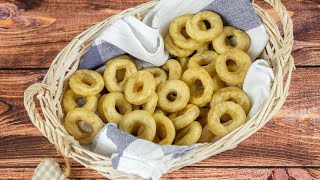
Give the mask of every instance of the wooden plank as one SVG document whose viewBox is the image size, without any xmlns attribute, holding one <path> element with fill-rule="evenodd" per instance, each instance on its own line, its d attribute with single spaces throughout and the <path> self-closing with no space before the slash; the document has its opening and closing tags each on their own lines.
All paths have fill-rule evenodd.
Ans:
<svg viewBox="0 0 320 180">
<path fill-rule="evenodd" d="M 84 30 L 106 18 L 123 10 L 138 5 L 148 0 L 133 0 L 125 1 L 105 0 L 99 1 L 83 0 L 75 2 L 71 0 L 53 1 L 40 1 L 38 0 L 30 1 L 35 3 L 20 3 L 29 1 L 18 1 L 18 4 L 10 3 L 8 4 L 6 0 L 0 0 L 0 8 L 1 12 L 0 23 L 0 68 L 48 68 L 56 55 L 71 39 Z M 309 1 L 287 0 L 283 0 L 284 3 L 290 11 L 294 12 L 293 18 L 295 31 L 294 33 L 296 41 L 293 53 L 298 66 L 320 66 L 318 58 L 320 54 L 320 8 L 316 0 Z M 12 15 L 7 15 L 10 10 Z M 269 10 L 270 6 L 264 6 Z M 261 0 L 257 2 L 261 5 Z"/>
<path fill-rule="evenodd" d="M 320 173 L 320 169 L 315 168 L 311 169 L 285 168 L 225 168 L 219 168 L 191 167 L 186 167 L 182 169 L 165 175 L 161 179 L 165 180 L 168 179 L 207 179 L 228 180 L 232 179 L 243 180 L 253 179 L 262 180 L 285 180 L 289 179 L 304 180 L 311 180 L 320 178 L 316 173 Z M 30 179 L 33 175 L 35 167 L 25 167 L 21 168 L 0 168 L 0 174 L 1 178 L 6 179 Z M 73 167 L 69 179 L 106 179 L 101 175 L 93 170 L 80 167 Z"/>
<path fill-rule="evenodd" d="M 319 69 L 315 68 L 308 68 L 295 71 L 291 88 L 291 93 L 284 107 L 276 117 L 258 132 L 242 143 L 235 149 L 223 153 L 196 164 L 196 166 L 234 167 L 243 166 L 255 167 L 260 166 L 293 166 L 316 167 L 320 166 L 320 148 L 319 144 L 320 136 L 320 125 L 318 122 L 320 114 L 320 108 L 318 105 L 320 102 L 320 91 L 315 87 L 320 87 L 320 78 Z M 46 157 L 57 157 L 55 149 L 36 129 L 30 121 L 23 107 L 23 92 L 28 85 L 41 81 L 45 72 L 46 71 L 18 70 L 12 71 L 0 71 L 0 123 L 3 128 L 0 132 L 0 145 L 3 153 L 0 153 L 0 167 L 22 167 L 34 165 L 42 159 Z"/>
</svg>

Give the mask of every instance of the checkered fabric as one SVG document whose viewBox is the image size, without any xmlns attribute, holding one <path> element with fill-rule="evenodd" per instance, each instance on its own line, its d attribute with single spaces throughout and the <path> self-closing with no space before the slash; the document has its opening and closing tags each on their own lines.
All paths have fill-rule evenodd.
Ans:
<svg viewBox="0 0 320 180">
<path fill-rule="evenodd" d="M 57 163 L 51 159 L 46 159 L 40 163 L 35 170 L 32 180 L 69 180 L 64 175 L 58 164 L 59 163 Z"/>
</svg>

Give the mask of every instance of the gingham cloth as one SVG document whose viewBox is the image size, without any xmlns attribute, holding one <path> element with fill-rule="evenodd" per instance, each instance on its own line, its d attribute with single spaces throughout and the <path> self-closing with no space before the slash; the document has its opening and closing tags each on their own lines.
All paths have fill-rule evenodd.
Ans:
<svg viewBox="0 0 320 180">
<path fill-rule="evenodd" d="M 59 163 L 57 163 L 51 159 L 45 159 L 38 165 L 34 172 L 34 174 L 32 178 L 32 180 L 69 180 L 64 175 L 58 164 Z"/>
</svg>

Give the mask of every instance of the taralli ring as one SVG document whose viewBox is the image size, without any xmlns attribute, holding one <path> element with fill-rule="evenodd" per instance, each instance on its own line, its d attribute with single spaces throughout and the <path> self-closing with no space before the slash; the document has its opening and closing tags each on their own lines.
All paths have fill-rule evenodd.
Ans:
<svg viewBox="0 0 320 180">
<path fill-rule="evenodd" d="M 104 94 L 99 100 L 98 105 L 98 112 L 99 116 L 103 122 L 107 123 L 108 122 L 103 112 L 103 102 L 105 98 L 107 95 L 108 94 Z"/>
<path fill-rule="evenodd" d="M 213 47 L 219 54 L 223 54 L 227 52 L 230 48 L 233 48 L 233 46 L 229 44 L 228 46 L 226 43 L 226 38 L 228 41 L 228 37 L 230 37 L 234 36 L 236 40 L 236 44 L 235 48 L 237 48 L 245 52 L 249 49 L 250 45 L 250 38 L 244 31 L 237 29 L 233 27 L 227 26 L 228 27 L 224 27 L 223 32 L 218 35 L 212 42 Z"/>
<path fill-rule="evenodd" d="M 222 32 L 223 28 L 223 22 L 220 16 L 216 13 L 209 11 L 202 11 L 204 12 L 200 12 L 193 16 L 193 18 L 187 21 L 186 28 L 188 35 L 192 38 L 201 42 L 207 42 L 213 40 L 218 34 Z M 204 30 L 199 26 L 199 22 L 207 21 L 210 25 L 209 29 Z"/>
<path fill-rule="evenodd" d="M 120 130 L 124 131 L 131 134 L 136 129 L 138 129 L 143 132 L 138 132 L 138 133 L 137 137 L 143 139 L 150 141 L 152 141 L 154 139 L 156 132 L 156 124 L 151 114 L 146 111 L 140 110 L 136 110 L 129 113 L 124 116 L 122 121 L 120 121 L 120 125 L 119 126 Z M 137 128 L 141 126 L 142 127 L 143 127 L 142 130 L 140 130 L 141 128 Z"/>
<path fill-rule="evenodd" d="M 154 76 L 156 83 L 156 87 L 158 88 L 161 82 L 165 82 L 168 78 L 167 74 L 163 69 L 159 68 L 147 68 L 145 69 L 140 70 L 142 71 L 146 71 L 150 73 Z"/>
<path fill-rule="evenodd" d="M 156 108 L 158 101 L 158 96 L 156 92 L 154 92 L 148 101 L 149 102 L 144 103 L 146 104 L 138 105 L 134 105 L 133 108 L 135 110 L 144 110 L 150 113 L 151 114 L 153 114 Z"/>
<path fill-rule="evenodd" d="M 69 79 L 69 83 L 70 87 L 73 91 L 73 92 L 82 96 L 89 96 L 96 95 L 102 91 L 104 87 L 104 84 L 102 76 L 97 72 L 90 70 L 77 70 Z"/>
<path fill-rule="evenodd" d="M 201 135 L 202 131 L 202 128 L 199 122 L 195 121 L 194 121 L 186 127 L 182 129 L 176 134 L 175 143 L 176 145 L 187 146 L 195 144 L 199 139 Z"/>
<path fill-rule="evenodd" d="M 131 60 L 124 58 L 121 56 L 123 58 L 115 58 L 107 62 L 103 77 L 104 79 L 106 89 L 110 92 L 124 92 L 125 86 L 130 76 L 136 72 L 137 72 L 137 69 L 135 65 Z M 124 74 L 123 76 L 123 72 L 120 71 L 125 70 Z M 120 72 L 122 73 L 120 75 L 119 71 Z M 120 78 L 122 79 L 117 79 Z"/>
<path fill-rule="evenodd" d="M 169 60 L 162 66 L 163 70 L 167 71 L 168 73 L 168 80 L 179 80 L 181 77 L 182 73 L 182 69 L 180 64 L 177 60 L 171 59 Z"/>
<path fill-rule="evenodd" d="M 244 52 L 235 48 L 229 50 L 226 54 L 221 55 L 217 58 L 216 65 L 216 71 L 221 80 L 227 83 L 232 84 L 234 85 L 243 83 L 245 79 L 246 75 L 251 64 L 251 60 L 249 56 Z M 229 61 L 230 60 L 235 61 L 239 69 L 235 72 L 230 72 L 227 65 L 227 61 Z"/>
<path fill-rule="evenodd" d="M 187 38 L 181 33 L 182 31 L 185 27 L 188 20 L 192 19 L 193 15 L 189 14 L 187 15 L 183 15 L 179 17 L 178 17 L 172 21 L 169 27 L 169 32 L 176 45 L 181 48 L 189 50 L 195 50 L 201 47 L 203 43 L 189 37 L 190 38 Z M 204 31 L 205 29 L 206 31 L 206 26 L 204 22 L 201 22 Z"/>
<path fill-rule="evenodd" d="M 202 68 L 196 67 L 195 68 L 191 68 L 186 70 L 182 76 L 182 81 L 184 81 L 188 86 L 190 90 L 190 98 L 189 102 L 198 106 L 201 107 L 205 106 L 209 101 L 210 103 L 213 94 L 214 88 L 213 80 L 212 79 L 208 72 Z M 198 79 L 201 82 L 203 89 L 194 89 L 194 86 Z"/>
<path fill-rule="evenodd" d="M 175 128 L 171 120 L 161 112 L 156 111 L 153 115 L 153 117 L 156 123 L 157 128 L 156 129 L 156 137 L 158 137 L 154 139 L 154 143 L 155 142 L 162 145 L 168 145 L 172 144 L 175 138 L 176 133 Z"/>
<path fill-rule="evenodd" d="M 241 107 L 241 106 L 237 104 L 234 102 L 229 101 L 225 101 L 218 104 L 214 105 L 211 109 L 208 114 L 208 125 L 211 132 L 216 135 L 221 137 L 226 135 L 234 130 L 239 127 L 246 122 L 246 115 L 244 111 Z M 227 122 L 223 124 L 221 124 L 220 119 L 224 114 L 227 114 L 231 116 L 232 120 Z"/>
<path fill-rule="evenodd" d="M 76 108 L 79 108 L 79 104 L 76 101 L 82 98 L 86 101 L 85 102 L 83 106 L 81 106 L 81 107 L 90 111 L 94 112 L 97 110 L 98 104 L 98 97 L 97 95 L 89 96 L 83 96 L 75 94 L 72 90 L 73 89 L 68 89 L 70 90 L 67 90 L 63 97 L 63 107 L 65 112 L 67 113 Z"/>
<path fill-rule="evenodd" d="M 191 123 L 196 120 L 200 113 L 200 111 L 198 107 L 192 104 L 188 104 L 184 109 L 178 112 L 171 114 L 169 117 L 173 123 L 175 127 L 176 130 L 179 130 L 187 126 Z"/>
<path fill-rule="evenodd" d="M 187 57 L 191 55 L 194 51 L 195 50 L 189 50 L 183 49 L 174 44 L 174 40 L 172 38 L 169 33 L 165 36 L 164 42 L 165 40 L 165 44 L 164 45 L 166 50 L 171 54 L 178 57 Z"/>
<path fill-rule="evenodd" d="M 76 108 L 68 113 L 66 116 L 64 124 L 66 130 L 80 142 L 80 144 L 91 144 L 94 138 L 99 131 L 103 128 L 104 124 L 100 118 L 94 113 L 90 111 L 83 108 Z M 84 132 L 79 126 L 79 122 L 83 121 L 92 128 L 92 132 L 90 133 Z"/>
<path fill-rule="evenodd" d="M 157 92 L 159 98 L 158 105 L 164 110 L 168 112 L 176 112 L 182 110 L 188 103 L 190 96 L 190 91 L 188 86 L 183 81 L 179 80 L 171 80 L 160 84 L 160 85 Z M 168 99 L 168 97 L 171 93 L 175 93 L 177 97 L 173 100 Z"/>
<path fill-rule="evenodd" d="M 125 96 L 126 98 L 131 104 L 136 105 L 140 105 L 144 104 L 149 100 L 156 89 L 156 83 L 155 79 L 151 73 L 144 71 L 139 71 L 135 73 L 128 79 L 125 89 Z"/>
<path fill-rule="evenodd" d="M 235 87 L 227 87 L 217 91 L 213 96 L 210 105 L 212 107 L 215 105 L 224 101 L 233 101 L 238 104 L 242 107 L 246 114 L 248 114 L 250 109 L 250 102 L 249 98 L 245 92 L 239 88 Z"/>
<path fill-rule="evenodd" d="M 119 124 L 125 114 L 132 111 L 132 105 L 128 102 L 123 94 L 119 92 L 114 92 L 107 94 L 104 98 L 102 104 L 102 110 L 103 114 L 106 118 L 107 121 L 110 122 L 114 123 Z M 117 110 L 118 108 L 119 112 Z"/>
<path fill-rule="evenodd" d="M 195 55 L 191 57 L 188 64 L 188 68 L 197 67 L 201 67 L 204 69 L 212 76 L 215 74 L 216 74 L 215 64 L 216 60 L 217 59 L 219 55 L 216 52 L 212 51 L 206 51 L 204 52 L 195 54 Z"/>
</svg>

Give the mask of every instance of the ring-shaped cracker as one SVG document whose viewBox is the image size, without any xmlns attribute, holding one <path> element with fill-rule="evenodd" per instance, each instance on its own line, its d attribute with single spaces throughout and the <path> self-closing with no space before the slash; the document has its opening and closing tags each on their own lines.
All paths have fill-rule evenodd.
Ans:
<svg viewBox="0 0 320 180">
<path fill-rule="evenodd" d="M 234 85 L 243 83 L 245 79 L 247 73 L 251 64 L 251 60 L 249 56 L 244 52 L 238 49 L 234 48 L 233 49 L 229 49 L 226 54 L 220 55 L 219 56 L 216 61 L 216 71 L 221 80 L 227 83 L 232 84 Z M 227 64 L 227 60 L 228 62 L 230 60 L 235 61 L 238 67 L 238 70 L 234 72 L 229 71 Z"/>
<path fill-rule="evenodd" d="M 180 64 L 177 60 L 173 59 L 169 59 L 162 67 L 163 70 L 167 72 L 168 72 L 168 80 L 179 80 L 181 77 L 182 73 L 182 69 Z"/>
<path fill-rule="evenodd" d="M 174 125 L 176 130 L 179 130 L 187 126 L 191 123 L 196 120 L 200 113 L 200 111 L 198 107 L 192 104 L 188 104 L 184 109 L 178 112 L 170 114 L 169 118 L 170 118 Z"/>
<path fill-rule="evenodd" d="M 201 136 L 200 137 L 198 141 L 196 142 L 201 143 L 211 143 L 215 137 L 215 136 L 210 130 L 208 125 L 206 125 L 202 130 Z"/>
<path fill-rule="evenodd" d="M 193 16 L 193 18 L 187 21 L 186 26 L 186 30 L 189 36 L 192 38 L 201 42 L 207 42 L 213 40 L 218 34 L 222 32 L 223 28 L 223 22 L 221 18 L 218 14 L 211 11 L 202 11 Z M 204 30 L 199 26 L 199 22 L 207 21 L 210 25 L 209 29 Z"/>
<path fill-rule="evenodd" d="M 107 94 L 104 98 L 102 104 L 102 111 L 104 116 L 108 122 L 119 124 L 125 114 L 132 111 L 132 105 L 128 102 L 123 94 L 119 92 L 114 92 Z M 118 112 L 117 110 L 118 108 Z"/>
<path fill-rule="evenodd" d="M 183 15 L 174 19 L 170 24 L 169 28 L 169 32 L 171 36 L 174 41 L 174 44 L 183 49 L 190 50 L 195 50 L 199 48 L 203 45 L 203 43 L 189 37 L 190 38 L 187 38 L 181 33 L 185 27 L 188 20 L 192 19 L 193 15 L 189 14 L 185 15 Z M 200 25 L 206 29 L 206 26 L 204 22 L 202 21 Z"/>
<path fill-rule="evenodd" d="M 240 105 L 239 105 L 234 102 L 228 101 L 224 101 L 213 106 L 209 112 L 208 115 L 208 125 L 211 132 L 216 135 L 221 137 L 226 135 L 242 125 L 246 122 L 246 114 Z M 222 124 L 221 123 L 220 118 L 225 114 L 227 114 L 231 116 L 232 120 Z"/>
<path fill-rule="evenodd" d="M 147 68 L 140 70 L 142 71 L 146 71 L 150 73 L 154 76 L 156 83 L 156 88 L 158 88 L 161 82 L 165 82 L 168 78 L 168 75 L 167 74 L 163 69 L 159 68 Z"/>
<path fill-rule="evenodd" d="M 136 72 L 137 72 L 137 69 L 135 65 L 132 61 L 128 59 L 124 56 L 120 56 L 120 57 L 109 60 L 106 64 L 106 68 L 105 69 L 103 78 L 104 80 L 106 89 L 110 92 L 124 92 L 125 86 L 130 76 Z M 124 76 L 122 71 L 123 70 L 125 70 Z M 121 79 L 120 83 L 118 78 L 122 78 Z M 117 73 L 120 70 L 121 74 Z"/>
<path fill-rule="evenodd" d="M 139 130 L 137 137 L 143 139 L 150 141 L 154 139 L 156 132 L 156 124 L 151 114 L 146 111 L 140 110 L 136 110 L 131 112 L 130 112 L 124 116 L 122 121 L 120 121 L 119 128 L 121 130 L 126 132 L 130 134 L 133 133 L 134 130 L 139 129 L 138 132 Z M 139 128 L 139 127 L 143 127 L 144 128 Z"/>
<path fill-rule="evenodd" d="M 250 100 L 248 96 L 244 91 L 239 88 L 235 87 L 227 87 L 217 91 L 213 96 L 210 105 L 212 107 L 217 104 L 224 101 L 233 101 L 241 106 L 246 113 L 247 114 L 249 113 L 250 109 Z"/>
<path fill-rule="evenodd" d="M 176 133 L 175 128 L 171 120 L 161 112 L 156 111 L 153 115 L 153 117 L 156 123 L 157 128 L 156 129 L 156 137 L 158 137 L 154 139 L 154 143 L 155 142 L 162 145 L 168 145 L 172 144 L 175 138 Z"/>
<path fill-rule="evenodd" d="M 159 98 L 158 103 L 159 107 L 168 112 L 177 112 L 183 109 L 188 103 L 190 96 L 190 92 L 189 88 L 186 83 L 180 80 L 170 80 L 163 83 L 161 83 L 158 89 L 157 93 Z M 176 98 L 172 101 L 168 99 L 168 95 L 171 93 L 175 93 L 176 94 Z"/>
<path fill-rule="evenodd" d="M 194 51 L 195 50 L 189 50 L 183 49 L 174 44 L 174 40 L 172 38 L 169 33 L 165 36 L 164 42 L 166 43 L 164 45 L 166 50 L 171 54 L 178 57 L 187 57 L 191 55 Z"/>
<path fill-rule="evenodd" d="M 194 121 L 186 127 L 177 132 L 175 140 L 175 142 L 174 142 L 176 145 L 187 146 L 195 144 L 199 139 L 201 135 L 202 131 L 202 128 L 199 122 L 195 121 Z"/>
<path fill-rule="evenodd" d="M 218 58 L 219 54 L 218 54 L 214 51 L 207 51 L 199 53 L 198 53 L 192 56 L 190 59 L 188 64 L 188 68 L 197 67 L 201 67 L 204 69 L 212 76 L 215 74 L 216 74 L 215 63 L 216 59 Z"/>
<path fill-rule="evenodd" d="M 151 114 L 153 114 L 155 111 L 158 101 L 158 96 L 156 92 L 154 92 L 150 98 L 145 104 L 139 105 L 134 105 L 133 108 L 135 110 L 144 110 L 150 113 Z"/>
<path fill-rule="evenodd" d="M 102 76 L 97 72 L 90 70 L 77 70 L 69 79 L 69 85 L 73 92 L 82 96 L 91 96 L 96 95 L 102 91 L 104 87 L 104 84 Z"/>
<path fill-rule="evenodd" d="M 223 32 L 218 35 L 212 42 L 213 47 L 217 53 L 222 54 L 226 53 L 230 48 L 233 48 L 233 46 L 229 44 L 230 45 L 226 44 L 226 39 L 228 39 L 228 37 L 234 36 L 236 40 L 236 44 L 235 48 L 237 48 L 245 52 L 249 49 L 250 45 L 250 37 L 243 31 L 230 26 L 226 26 L 225 28 L 224 26 Z"/>
<path fill-rule="evenodd" d="M 182 72 L 183 72 L 187 69 L 188 69 L 187 65 L 188 67 L 189 58 L 187 57 L 185 58 L 177 58 L 177 59 L 179 62 L 181 66 Z"/>
<path fill-rule="evenodd" d="M 82 98 L 85 100 L 85 104 L 82 106 L 81 107 L 90 111 L 94 112 L 97 110 L 98 106 L 98 97 L 97 95 L 89 96 L 83 96 L 75 94 L 72 90 L 73 89 L 68 89 L 70 90 L 67 90 L 63 97 L 63 107 L 65 112 L 67 113 L 76 108 L 79 108 L 79 104 L 77 102 L 78 99 Z"/>
<path fill-rule="evenodd" d="M 149 100 L 156 89 L 156 82 L 154 76 L 150 73 L 146 71 L 139 71 L 135 73 L 128 79 L 125 89 L 125 96 L 128 101 L 129 102 L 134 105 L 140 105 L 144 104 Z"/>
<path fill-rule="evenodd" d="M 181 80 L 185 82 L 188 86 L 190 90 L 190 98 L 189 102 L 200 107 L 202 107 L 206 105 L 211 99 L 213 94 L 214 88 L 213 80 L 212 79 L 208 72 L 202 68 L 196 67 L 188 69 L 187 69 L 182 76 Z M 193 87 L 197 80 L 201 81 L 203 88 L 202 90 L 195 90 Z"/>
<path fill-rule="evenodd" d="M 69 112 L 66 116 L 64 123 L 64 125 L 66 129 L 73 137 L 81 143 L 79 144 L 91 144 L 94 138 L 99 131 L 103 128 L 104 124 L 100 118 L 94 113 L 90 111 L 83 108 L 76 108 Z M 83 121 L 92 128 L 92 132 L 90 133 L 84 132 L 79 126 L 79 122 Z"/>
</svg>

